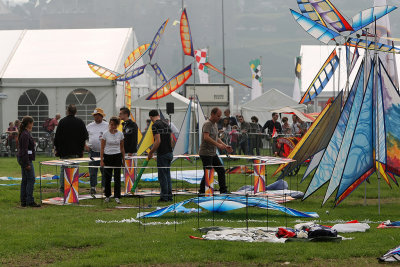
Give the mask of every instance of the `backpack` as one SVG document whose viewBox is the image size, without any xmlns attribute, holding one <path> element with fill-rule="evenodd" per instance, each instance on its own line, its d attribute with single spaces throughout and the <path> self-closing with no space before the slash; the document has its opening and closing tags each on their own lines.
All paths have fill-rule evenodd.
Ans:
<svg viewBox="0 0 400 267">
<path fill-rule="evenodd" d="M 47 118 L 44 122 L 42 126 L 43 128 L 46 132 L 51 132 L 50 127 L 50 123 L 52 119 L 53 118 Z"/>
</svg>

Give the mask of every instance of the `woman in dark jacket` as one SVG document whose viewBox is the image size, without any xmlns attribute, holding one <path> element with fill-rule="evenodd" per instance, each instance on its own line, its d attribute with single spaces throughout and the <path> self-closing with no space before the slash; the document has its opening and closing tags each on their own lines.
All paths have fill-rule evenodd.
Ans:
<svg viewBox="0 0 400 267">
<path fill-rule="evenodd" d="M 35 179 L 34 167 L 32 161 L 36 160 L 35 159 L 35 144 L 33 139 L 31 135 L 32 128 L 34 123 L 33 118 L 29 116 L 25 116 L 22 120 L 19 128 L 18 139 L 18 152 L 17 157 L 19 165 L 21 166 L 22 178 L 20 194 L 21 206 L 24 207 L 28 206 L 33 207 L 40 207 L 40 205 L 35 203 L 34 200 L 33 194 Z"/>
</svg>

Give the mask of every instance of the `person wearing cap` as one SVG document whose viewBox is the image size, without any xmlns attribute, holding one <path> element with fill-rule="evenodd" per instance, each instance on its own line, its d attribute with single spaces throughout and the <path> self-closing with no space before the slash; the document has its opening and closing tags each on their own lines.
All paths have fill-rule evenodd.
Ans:
<svg viewBox="0 0 400 267">
<path fill-rule="evenodd" d="M 108 122 L 104 120 L 105 116 L 106 116 L 102 108 L 96 108 L 92 114 L 93 115 L 94 121 L 88 124 L 86 127 L 89 137 L 86 147 L 85 147 L 89 154 L 89 158 L 96 158 L 100 157 L 101 145 L 101 140 L 105 132 L 108 131 L 109 126 Z M 90 182 L 91 187 L 90 194 L 95 198 L 97 182 L 98 166 L 100 166 L 100 161 L 96 160 L 94 161 L 92 160 L 89 164 L 89 166 L 94 166 L 94 168 L 89 168 Z M 101 183 L 103 189 L 104 187 L 104 176 L 102 171 L 102 181 Z"/>
<path fill-rule="evenodd" d="M 83 121 L 79 118 L 75 116 L 77 112 L 77 108 L 74 104 L 70 104 L 67 108 L 66 113 L 67 116 L 61 119 L 57 127 L 54 141 L 55 155 L 60 157 L 60 159 L 64 159 L 79 158 L 83 157 L 85 143 L 88 138 L 88 133 L 85 125 Z M 64 164 L 60 169 L 60 192 L 64 195 L 64 170 L 66 167 Z"/>
</svg>

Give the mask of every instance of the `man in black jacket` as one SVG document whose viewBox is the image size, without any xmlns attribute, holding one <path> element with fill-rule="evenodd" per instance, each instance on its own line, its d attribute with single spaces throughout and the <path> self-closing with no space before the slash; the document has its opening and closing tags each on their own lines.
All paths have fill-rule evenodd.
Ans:
<svg viewBox="0 0 400 267">
<path fill-rule="evenodd" d="M 137 153 L 138 137 L 138 127 L 136 123 L 130 119 L 130 110 L 126 107 L 122 107 L 119 114 L 119 118 L 125 122 L 122 123 L 123 127 L 124 141 L 124 146 L 125 152 L 128 156 L 132 156 L 133 154 Z"/>
<path fill-rule="evenodd" d="M 55 155 L 60 157 L 62 159 L 75 158 L 79 158 L 83 157 L 85 142 L 88 138 L 88 133 L 85 125 L 83 121 L 79 118 L 75 117 L 77 110 L 75 105 L 71 104 L 67 108 L 67 116 L 60 120 L 56 132 L 54 142 L 55 151 Z M 60 176 L 60 192 L 64 194 L 64 170 L 65 166 L 62 166 Z"/>
</svg>

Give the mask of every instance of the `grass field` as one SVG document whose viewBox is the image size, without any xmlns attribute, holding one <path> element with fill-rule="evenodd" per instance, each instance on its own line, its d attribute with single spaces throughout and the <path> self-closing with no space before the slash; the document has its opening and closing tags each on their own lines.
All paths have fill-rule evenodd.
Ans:
<svg viewBox="0 0 400 267">
<path fill-rule="evenodd" d="M 287 206 L 298 210 L 319 212 L 321 224 L 333 225 L 336 220 L 368 220 L 371 228 L 367 233 L 342 234 L 353 239 L 337 243 L 292 243 L 282 244 L 192 240 L 189 235 L 202 236 L 197 227 L 215 226 L 246 227 L 246 215 L 245 208 L 225 213 L 212 214 L 206 211 L 189 214 L 169 214 L 158 219 L 147 219 L 142 223 L 96 223 L 96 220 L 110 221 L 135 218 L 139 209 L 116 209 L 114 201 L 106 204 L 100 199 L 81 201 L 80 206 L 57 206 L 45 205 L 40 208 L 20 208 L 19 203 L 19 185 L 11 186 L 0 186 L 0 260 L 0 264 L 6 266 L 34 266 L 43 265 L 66 266 L 135 266 L 139 265 L 212 266 L 257 266 L 264 265 L 355 266 L 378 265 L 376 258 L 400 243 L 399 233 L 400 229 L 375 229 L 379 222 L 386 220 L 400 220 L 400 190 L 396 185 L 391 189 L 381 180 L 381 209 L 378 215 L 378 196 L 376 176 L 372 176 L 367 187 L 367 205 L 364 207 L 364 184 L 359 188 L 338 207 L 333 209 L 332 201 L 321 207 L 324 191 L 323 188 L 304 202 L 296 201 L 288 202 Z M 265 211 L 257 208 L 248 208 L 249 227 L 258 226 L 270 226 L 292 226 L 300 220 L 274 211 Z M 14 158 L 0 158 L 0 176 L 20 177 L 20 169 Z M 229 183 L 231 191 L 245 184 L 251 184 L 252 180 L 241 175 L 231 175 Z M 309 180 L 301 184 L 297 183 L 305 170 L 303 166 L 298 177 L 293 177 L 287 180 L 291 189 L 305 191 Z M 57 184 L 43 184 L 43 198 L 57 196 Z M 140 199 L 147 212 L 155 208 L 157 197 Z M 138 198 L 122 198 L 123 205 L 138 206 Z M 86 193 L 90 186 L 81 183 L 79 192 Z M 55 168 L 45 167 L 41 173 L 55 173 Z M 142 187 L 158 187 L 158 183 L 141 183 Z M 39 174 L 38 162 L 49 158 L 38 157 L 36 161 L 36 175 Z M 35 184 L 35 198 L 39 201 L 39 183 Z M 187 162 L 182 163 L 178 161 L 175 166 L 190 166 Z M 168 222 L 173 223 L 149 225 L 150 222 L 163 223 Z M 17 183 L 14 181 L 0 181 L 0 183 Z M 275 168 L 268 168 L 269 175 Z M 181 196 L 178 201 L 186 198 Z"/>
</svg>

